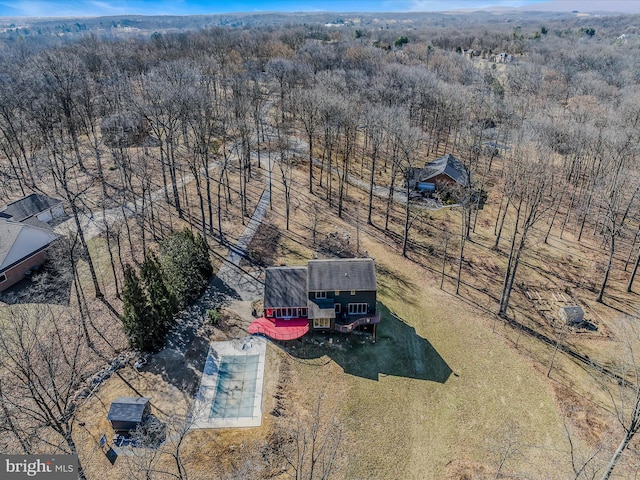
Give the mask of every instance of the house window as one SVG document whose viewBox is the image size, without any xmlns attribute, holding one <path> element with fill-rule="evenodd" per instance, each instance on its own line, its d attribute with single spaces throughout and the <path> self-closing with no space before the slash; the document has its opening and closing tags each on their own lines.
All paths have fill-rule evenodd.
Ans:
<svg viewBox="0 0 640 480">
<path fill-rule="evenodd" d="M 335 303 L 334 305 L 335 311 L 336 313 L 340 313 L 341 309 L 341 304 L 339 303 Z"/>
<path fill-rule="evenodd" d="M 334 292 L 335 296 L 339 296 L 340 295 L 340 291 L 338 290 L 337 290 Z"/>
<path fill-rule="evenodd" d="M 330 328 L 331 323 L 329 318 L 315 318 L 313 324 L 314 328 L 322 329 L 326 329 Z"/>
<path fill-rule="evenodd" d="M 4 274 L 0 274 L 0 283 L 2 283 L 6 281 L 7 279 L 5 274 L 3 273 Z"/>
<path fill-rule="evenodd" d="M 356 291 L 355 290 L 351 290 L 350 294 L 353 295 L 355 295 Z"/>
<path fill-rule="evenodd" d="M 350 315 L 359 314 L 363 314 L 367 312 L 367 303 L 352 303 L 348 304 L 348 312 Z"/>
<path fill-rule="evenodd" d="M 298 314 L 298 308 L 293 308 L 287 307 L 289 308 L 279 308 L 275 309 L 276 311 L 276 317 L 279 318 L 287 318 L 296 317 Z"/>
<path fill-rule="evenodd" d="M 303 307 L 305 308 L 299 308 L 299 317 L 307 317 L 307 307 Z"/>
<path fill-rule="evenodd" d="M 315 298 L 318 299 L 326 299 L 327 297 L 327 292 L 325 291 L 317 291 L 319 292 L 315 292 Z"/>
</svg>

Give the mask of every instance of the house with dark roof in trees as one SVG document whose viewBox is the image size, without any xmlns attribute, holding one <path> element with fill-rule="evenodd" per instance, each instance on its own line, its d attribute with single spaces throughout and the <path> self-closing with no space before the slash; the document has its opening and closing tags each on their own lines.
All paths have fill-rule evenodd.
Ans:
<svg viewBox="0 0 640 480">
<path fill-rule="evenodd" d="M 278 340 L 287 340 L 299 338 L 310 330 L 333 331 L 349 333 L 357 329 L 371 329 L 375 336 L 375 327 L 381 320 L 376 308 L 376 297 L 377 291 L 374 260 L 370 258 L 362 259 L 338 259 L 310 260 L 307 266 L 284 266 L 267 268 L 265 274 L 264 305 L 263 316 L 252 323 L 248 332 L 263 334 Z"/>
<path fill-rule="evenodd" d="M 55 219 L 62 217 L 65 213 L 62 201 L 42 194 L 33 193 L 27 196 L 8 204 L 0 209 L 0 217 L 10 219 L 19 222 L 32 223 L 38 225 L 39 222 L 48 223 Z"/>
<path fill-rule="evenodd" d="M 462 162 L 451 154 L 447 154 L 437 159 L 427 163 L 421 168 L 412 168 L 408 173 L 409 189 L 423 193 L 435 192 L 442 185 L 466 187 L 471 182 L 471 172 L 468 172 L 466 168 Z"/>
</svg>

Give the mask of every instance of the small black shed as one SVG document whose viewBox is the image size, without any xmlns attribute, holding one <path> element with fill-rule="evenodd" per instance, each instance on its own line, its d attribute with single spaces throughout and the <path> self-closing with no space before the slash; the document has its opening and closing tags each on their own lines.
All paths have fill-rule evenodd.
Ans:
<svg viewBox="0 0 640 480">
<path fill-rule="evenodd" d="M 107 417 L 116 433 L 121 434 L 126 434 L 135 429 L 138 425 L 142 424 L 150 413 L 150 399 L 145 397 L 120 397 L 112 402 Z"/>
</svg>

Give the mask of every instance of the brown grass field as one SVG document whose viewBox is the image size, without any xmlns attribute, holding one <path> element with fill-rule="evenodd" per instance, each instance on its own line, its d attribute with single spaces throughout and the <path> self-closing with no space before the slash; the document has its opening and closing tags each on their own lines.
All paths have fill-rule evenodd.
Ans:
<svg viewBox="0 0 640 480">
<path fill-rule="evenodd" d="M 316 196 L 310 198 L 304 185 L 307 173 L 303 167 L 294 174 L 294 199 L 290 231 L 285 231 L 281 188 L 274 188 L 273 207 L 264 221 L 272 230 L 257 236 L 264 243 L 278 233 L 276 245 L 251 244 L 250 250 L 270 264 L 302 264 L 320 252 L 329 232 L 349 239 L 346 248 L 374 258 L 377 266 L 378 298 L 383 318 L 374 344 L 368 336 L 317 336 L 283 345 L 273 343 L 268 346 L 262 427 L 251 429 L 196 431 L 187 434 L 182 452 L 192 479 L 234 478 L 234 472 L 246 472 L 245 478 L 288 478 L 282 451 L 298 417 L 310 414 L 319 394 L 324 393 L 323 411 L 340 422 L 344 433 L 338 458 L 336 478 L 363 479 L 479 479 L 496 477 L 500 454 L 515 444 L 520 454 L 509 456 L 501 471 L 513 478 L 568 478 L 572 477 L 567 430 L 571 431 L 576 450 L 584 454 L 616 432 L 609 403 L 593 378 L 593 371 L 560 352 L 554 358 L 554 348 L 495 318 L 506 257 L 507 233 L 500 253 L 490 250 L 498 201 L 493 188 L 466 250 L 460 295 L 454 295 L 459 223 L 459 213 L 454 209 L 418 213 L 411 230 L 411 239 L 431 247 L 431 255 L 415 248 L 403 259 L 394 236 L 366 224 L 366 192 L 350 185 L 342 220 L 326 202 L 325 190 L 316 186 Z M 621 270 L 622 254 L 617 260 L 605 306 L 592 300 L 604 254 L 593 235 L 578 245 L 570 227 L 562 240 L 553 234 L 548 245 L 542 244 L 542 233 L 537 232 L 524 256 L 510 310 L 512 318 L 606 365 L 612 364 L 622 316 L 635 313 L 636 294 L 623 294 L 625 275 Z M 101 435 L 112 436 L 106 417 L 111 400 L 123 394 L 151 396 L 155 415 L 163 419 L 186 414 L 193 399 L 158 375 L 126 368 L 108 380 L 78 411 L 77 441 L 89 478 L 128 478 L 131 466 L 126 458 L 119 458 L 112 467 L 97 442 Z M 598 326 L 597 332 L 566 331 L 548 321 L 555 312 L 546 312 L 554 292 L 563 292 L 583 305 L 590 320 Z M 97 238 L 91 241 L 91 252 L 107 295 L 113 297 L 113 281 L 104 239 Z M 222 339 L 240 335 L 246 323 L 229 315 L 226 323 L 209 331 L 210 338 Z M 315 202 L 322 210 L 317 246 L 310 241 L 308 211 Z M 445 224 L 451 232 L 443 289 L 439 289 Z M 235 237 L 243 230 L 235 203 L 225 219 L 226 226 Z M 395 205 L 390 229 L 398 235 L 401 231 L 403 206 Z M 250 206 L 255 205 L 264 185 L 260 174 L 252 182 Z M 373 224 L 383 225 L 384 199 L 376 199 Z M 172 468 L 171 457 L 163 456 L 157 468 Z M 544 299 L 528 299 L 527 290 L 542 293 Z M 211 246 L 222 256 L 226 252 L 210 239 Z M 82 278 L 89 284 L 87 271 L 82 268 Z"/>
</svg>

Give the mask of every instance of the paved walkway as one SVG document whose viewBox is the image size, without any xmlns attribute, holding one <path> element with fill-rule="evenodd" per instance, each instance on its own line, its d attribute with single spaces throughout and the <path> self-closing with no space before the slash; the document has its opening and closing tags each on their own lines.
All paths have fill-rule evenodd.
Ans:
<svg viewBox="0 0 640 480">
<path fill-rule="evenodd" d="M 252 301 L 262 297 L 262 284 L 256 280 L 253 276 L 247 274 L 238 268 L 239 264 L 256 232 L 263 220 L 270 202 L 270 191 L 266 187 L 254 212 L 254 213 L 248 224 L 236 243 L 235 247 L 231 247 L 231 251 L 217 273 L 217 277 L 234 290 L 243 301 Z"/>
</svg>

